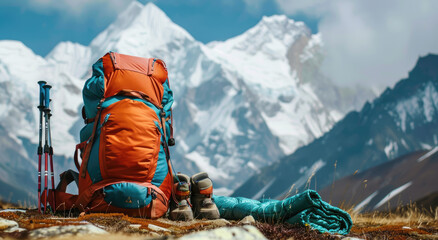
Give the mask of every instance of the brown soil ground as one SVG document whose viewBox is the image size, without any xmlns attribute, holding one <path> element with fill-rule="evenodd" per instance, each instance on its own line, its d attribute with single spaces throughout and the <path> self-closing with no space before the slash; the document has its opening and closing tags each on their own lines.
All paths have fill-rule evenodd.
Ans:
<svg viewBox="0 0 438 240">
<path fill-rule="evenodd" d="M 90 214 L 82 216 L 72 216 L 72 213 L 60 214 L 53 215 L 49 214 L 44 215 L 40 214 L 35 210 L 28 210 L 24 213 L 20 212 L 4 212 L 0 213 L 0 217 L 18 222 L 20 227 L 30 230 L 46 227 L 65 225 L 77 225 L 86 224 L 86 221 L 101 227 L 113 234 L 110 236 L 93 237 L 92 239 L 103 239 L 107 240 L 116 239 L 144 239 L 148 237 L 164 239 L 171 236 L 178 237 L 193 232 L 220 227 L 224 225 L 223 222 L 197 220 L 190 222 L 174 222 L 164 218 L 156 220 L 134 218 L 121 214 Z M 438 216 L 417 211 L 408 211 L 401 213 L 385 213 L 351 214 L 354 224 L 350 234 L 345 237 L 354 237 L 364 239 L 438 239 Z M 341 239 L 339 235 L 322 234 L 305 227 L 286 224 L 275 224 L 261 223 L 257 222 L 255 225 L 268 239 Z M 10 233 L 5 233 L 0 230 L 0 238 L 27 239 L 30 231 Z M 148 228 L 149 224 L 151 224 L 171 230 L 171 232 L 158 231 Z M 238 221 L 230 221 L 232 226 L 239 225 Z M 2 205 L 0 209 L 6 207 L 10 208 L 14 206 L 8 205 Z M 137 227 L 130 227 L 134 223 Z"/>
</svg>

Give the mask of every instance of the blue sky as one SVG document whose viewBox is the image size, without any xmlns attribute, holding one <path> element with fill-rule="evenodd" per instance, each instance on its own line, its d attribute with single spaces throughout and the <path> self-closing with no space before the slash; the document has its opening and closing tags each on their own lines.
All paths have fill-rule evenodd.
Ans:
<svg viewBox="0 0 438 240">
<path fill-rule="evenodd" d="M 240 34 L 257 23 L 265 15 L 284 14 L 295 20 L 304 22 L 315 33 L 321 33 L 325 53 L 322 68 L 325 74 L 335 82 L 347 85 L 357 84 L 374 86 L 381 89 L 387 86 L 391 86 L 406 75 L 413 68 L 419 56 L 423 56 L 429 53 L 438 54 L 438 32 L 436 28 L 438 21 L 438 1 L 434 0 L 413 1 L 409 0 L 364 0 L 360 1 L 342 0 L 138 0 L 144 3 L 151 1 L 163 10 L 172 20 L 192 34 L 198 40 L 205 43 L 216 40 L 224 40 Z M 11 39 L 21 41 L 39 55 L 45 56 L 59 41 L 70 41 L 88 45 L 95 36 L 107 27 L 132 0 L 0 0 L 0 39 Z"/>
<path fill-rule="evenodd" d="M 59 41 L 70 41 L 88 45 L 94 37 L 108 26 L 117 17 L 117 12 L 112 9 L 106 10 L 108 14 L 102 13 L 106 9 L 100 10 L 100 14 L 90 13 L 92 8 L 94 12 L 99 6 L 90 5 L 90 11 L 84 10 L 79 14 L 66 14 L 64 9 L 54 8 L 40 9 L 28 4 L 12 3 L 6 0 L 0 0 L 0 39 L 8 39 L 21 41 L 36 53 L 43 56 L 47 55 Z M 184 28 L 193 35 L 195 39 L 205 43 L 216 40 L 224 40 L 240 34 L 257 23 L 265 15 L 284 14 L 273 1 L 265 1 L 256 9 L 250 8 L 242 1 L 211 1 L 207 0 L 197 1 L 175 1 L 165 0 L 163 1 L 152 1 L 159 7 L 176 23 Z M 292 19 L 306 22 L 313 32 L 317 32 L 317 18 L 309 17 L 302 14 L 288 14 Z M 139 1 L 145 4 L 145 0 Z"/>
</svg>

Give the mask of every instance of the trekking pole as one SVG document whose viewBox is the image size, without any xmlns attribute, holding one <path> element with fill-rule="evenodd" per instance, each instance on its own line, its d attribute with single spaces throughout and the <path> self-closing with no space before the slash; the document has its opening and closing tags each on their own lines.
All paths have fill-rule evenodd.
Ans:
<svg viewBox="0 0 438 240">
<path fill-rule="evenodd" d="M 55 205 L 50 207 L 52 207 L 52 211 L 54 214 L 54 207 L 56 206 L 55 191 L 54 193 L 55 187 L 54 172 L 53 155 L 53 151 L 51 135 L 51 130 L 50 119 L 52 115 L 51 112 L 49 105 L 45 105 L 48 110 L 48 130 L 49 148 L 50 165 L 51 173 L 52 192 L 53 204 Z M 49 94 L 49 89 L 51 88 L 46 88 L 46 92 L 48 96 Z M 51 101 L 49 98 L 49 102 Z"/>
<path fill-rule="evenodd" d="M 39 131 L 39 143 L 37 151 L 38 157 L 38 210 L 41 214 L 41 157 L 43 152 L 42 143 L 42 122 L 44 106 L 44 96 L 45 91 L 42 87 L 47 83 L 44 81 L 40 81 L 38 82 L 39 86 L 39 104 L 38 108 L 40 112 Z"/>
<path fill-rule="evenodd" d="M 46 84 L 43 87 L 45 91 L 44 101 L 45 106 L 44 110 L 45 126 L 45 142 L 44 146 L 45 162 L 45 170 L 44 175 L 45 183 L 44 188 L 45 192 L 44 205 L 44 212 L 46 212 L 47 208 L 48 188 L 48 160 L 49 148 L 48 139 L 49 117 L 50 111 L 49 107 L 50 99 L 50 90 L 51 86 Z"/>
</svg>

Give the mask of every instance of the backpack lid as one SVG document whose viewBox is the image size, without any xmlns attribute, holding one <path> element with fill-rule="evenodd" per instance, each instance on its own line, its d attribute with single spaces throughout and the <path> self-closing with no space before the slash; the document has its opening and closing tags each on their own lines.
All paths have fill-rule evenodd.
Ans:
<svg viewBox="0 0 438 240">
<path fill-rule="evenodd" d="M 165 64 L 162 60 L 154 58 L 145 58 L 121 54 L 113 52 L 109 52 L 104 56 L 102 58 L 105 76 L 105 82 L 104 97 L 107 98 L 115 95 L 121 91 L 126 89 L 143 92 L 156 102 L 161 103 L 163 95 L 163 84 L 166 82 L 168 74 Z"/>
</svg>

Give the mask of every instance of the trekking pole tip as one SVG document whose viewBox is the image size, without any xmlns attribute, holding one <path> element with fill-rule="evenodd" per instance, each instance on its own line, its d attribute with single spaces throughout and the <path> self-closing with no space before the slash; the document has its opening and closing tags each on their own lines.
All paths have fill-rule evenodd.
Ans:
<svg viewBox="0 0 438 240">
<path fill-rule="evenodd" d="M 52 86 L 47 84 L 43 86 L 43 88 L 48 89 L 52 88 Z"/>
<path fill-rule="evenodd" d="M 37 82 L 39 83 L 37 84 L 41 85 L 45 85 L 47 82 L 42 80 Z"/>
</svg>

